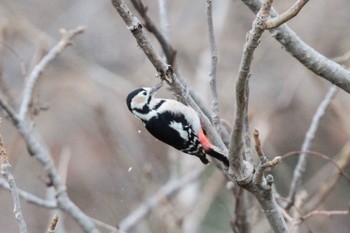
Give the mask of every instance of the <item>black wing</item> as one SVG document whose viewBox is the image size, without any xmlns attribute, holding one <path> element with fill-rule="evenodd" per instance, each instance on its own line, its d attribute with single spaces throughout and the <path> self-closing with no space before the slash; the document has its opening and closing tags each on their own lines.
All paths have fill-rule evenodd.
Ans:
<svg viewBox="0 0 350 233">
<path fill-rule="evenodd" d="M 179 132 L 169 125 L 173 122 L 181 123 L 183 127 L 183 131 L 188 135 L 188 130 L 185 129 L 191 128 L 189 124 L 182 114 L 178 114 L 174 115 L 173 113 L 169 112 L 165 112 L 155 117 L 151 118 L 148 122 L 145 122 L 145 126 L 148 131 L 156 138 L 161 141 L 180 150 L 186 149 L 187 141 L 180 136 Z"/>
<path fill-rule="evenodd" d="M 182 114 L 174 114 L 170 112 L 164 112 L 156 117 L 151 118 L 148 122 L 145 122 L 145 126 L 148 131 L 156 138 L 161 141 L 175 148 L 188 154 L 194 155 L 198 157 L 204 164 L 208 164 L 209 162 L 196 134 L 189 123 Z M 178 126 L 176 130 L 172 127 L 170 127 L 171 124 L 175 124 Z"/>
</svg>

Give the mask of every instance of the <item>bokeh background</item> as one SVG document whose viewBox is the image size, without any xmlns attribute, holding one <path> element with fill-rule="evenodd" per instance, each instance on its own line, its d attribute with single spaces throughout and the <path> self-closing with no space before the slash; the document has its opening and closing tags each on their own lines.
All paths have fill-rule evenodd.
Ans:
<svg viewBox="0 0 350 233">
<path fill-rule="evenodd" d="M 87 26 L 86 32 L 74 38 L 74 45 L 69 47 L 55 60 L 50 64 L 42 75 L 35 91 L 31 114 L 44 142 L 48 145 L 54 157 L 55 162 L 65 175 L 70 197 L 87 214 L 106 223 L 115 226 L 148 197 L 152 195 L 170 179 L 202 165 L 198 159 L 179 153 L 151 137 L 140 122 L 129 113 L 125 103 L 125 98 L 129 92 L 141 86 L 156 85 L 155 70 L 145 56 L 113 7 L 110 1 L 78 0 L 72 1 L 0 0 L 0 92 L 16 110 L 20 103 L 26 75 L 38 61 L 60 38 L 59 28 L 71 29 L 81 25 Z M 259 129 L 266 153 L 270 158 L 300 149 L 313 115 L 324 96 L 330 84 L 312 73 L 287 53 L 266 31 L 256 52 L 252 67 L 250 109 L 251 128 Z M 202 207 L 196 205 L 198 199 L 204 195 L 211 196 L 203 209 L 204 219 L 197 232 L 229 232 L 233 211 L 233 195 L 226 187 L 224 179 L 215 173 L 216 169 L 211 164 L 196 182 L 185 188 L 173 200 L 166 200 L 129 232 L 186 232 L 181 228 L 191 210 Z M 210 58 L 206 14 L 206 1 L 177 0 L 167 2 L 169 25 L 169 39 L 177 52 L 177 67 L 181 75 L 209 107 L 211 103 L 209 84 Z M 221 115 L 228 123 L 232 122 L 234 109 L 234 86 L 246 33 L 250 30 L 254 15 L 241 1 L 235 0 L 214 1 L 214 23 L 218 52 L 218 67 L 217 80 Z M 287 23 L 308 44 L 327 57 L 332 58 L 345 54 L 350 48 L 350 6 L 348 0 L 310 1 L 296 18 Z M 4 119 L 0 129 L 12 164 L 17 184 L 20 188 L 43 198 L 49 198 L 43 168 L 29 156 L 25 146 L 16 130 L 8 120 Z M 339 90 L 319 128 L 312 149 L 332 157 L 338 156 L 349 141 L 350 131 L 350 95 Z M 302 232 L 348 232 L 350 225 L 349 216 L 336 217 L 314 217 L 301 226 Z M 303 185 L 309 193 L 321 186 L 331 172 L 332 166 L 317 158 L 309 157 Z M 29 232 L 45 232 L 52 211 L 22 201 L 23 211 Z M 343 210 L 349 207 L 350 186 L 342 177 L 330 194 L 323 202 L 319 209 Z M 0 232 L 17 232 L 17 225 L 12 210 L 12 201 L 9 191 L 0 189 Z M 290 157 L 274 169 L 276 188 L 282 196 L 287 194 L 297 157 Z M 270 232 L 269 228 L 256 205 L 252 204 L 248 212 L 252 221 L 261 228 L 257 232 Z M 59 225 L 59 232 L 82 232 L 71 218 L 63 214 Z M 157 1 L 143 1 L 148 7 L 148 13 L 159 27 L 159 11 Z M 273 4 L 280 13 L 295 1 L 281 0 Z M 208 195 L 213 175 L 220 184 Z M 157 96 L 174 98 L 171 92 L 163 88 Z M 154 46 L 161 52 L 160 47 L 153 35 L 148 34 Z M 139 16 L 128 0 L 127 2 L 134 14 Z M 350 64 L 346 61 L 342 61 L 344 67 Z"/>
</svg>

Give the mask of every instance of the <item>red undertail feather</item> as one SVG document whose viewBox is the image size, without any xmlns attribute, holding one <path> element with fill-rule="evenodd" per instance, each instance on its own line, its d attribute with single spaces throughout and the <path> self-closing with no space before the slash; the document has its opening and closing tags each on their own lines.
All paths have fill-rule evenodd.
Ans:
<svg viewBox="0 0 350 233">
<path fill-rule="evenodd" d="M 200 129 L 199 134 L 198 136 L 201 144 L 205 152 L 210 156 L 215 158 L 224 163 L 227 167 L 229 166 L 229 162 L 227 157 L 221 152 L 219 148 L 211 144 L 211 143 L 204 133 L 202 129 Z"/>
</svg>

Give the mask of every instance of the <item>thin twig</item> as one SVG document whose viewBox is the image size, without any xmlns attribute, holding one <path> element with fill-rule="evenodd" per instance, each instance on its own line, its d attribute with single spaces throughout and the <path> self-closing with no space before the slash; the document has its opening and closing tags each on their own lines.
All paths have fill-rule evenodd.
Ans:
<svg viewBox="0 0 350 233">
<path fill-rule="evenodd" d="M 0 169 L 1 173 L 4 177 L 8 184 L 11 191 L 14 207 L 14 212 L 17 223 L 19 227 L 20 233 L 26 233 L 27 231 L 26 223 L 24 219 L 23 215 L 19 198 L 18 190 L 16 184 L 14 176 L 13 177 L 11 166 L 8 160 L 8 157 L 6 152 L 1 134 L 0 135 Z M 1 117 L 0 119 L 0 124 L 1 122 Z"/>
<path fill-rule="evenodd" d="M 337 170 L 333 170 L 331 173 L 327 172 L 326 175 L 324 169 L 320 169 L 315 175 L 318 179 L 322 179 L 321 185 L 317 184 L 317 189 L 308 195 L 307 199 L 303 202 L 302 208 L 304 212 L 309 212 L 317 208 L 323 201 L 331 192 L 339 179 L 342 177 L 342 173 Z M 339 168 L 343 171 L 350 165 L 350 142 L 348 142 L 343 148 L 340 153 L 340 157 L 334 161 L 338 164 Z M 323 174 L 327 176 L 326 180 L 320 178 Z M 313 180 L 309 180 L 308 183 L 313 183 Z M 308 184 L 305 185 L 308 187 Z"/>
<path fill-rule="evenodd" d="M 59 219 L 59 215 L 57 213 L 55 214 L 54 215 L 51 221 L 48 229 L 48 233 L 55 233 L 56 227 Z"/>
<path fill-rule="evenodd" d="M 216 130 L 220 133 L 221 129 L 220 125 L 220 120 L 219 105 L 216 81 L 217 60 L 218 60 L 215 38 L 214 30 L 212 12 L 212 0 L 207 0 L 207 19 L 209 38 L 211 57 L 211 68 L 209 76 L 210 76 L 210 83 L 212 99 L 212 123 Z"/>
<path fill-rule="evenodd" d="M 200 174 L 204 171 L 204 167 L 200 167 L 200 168 L 192 171 L 188 174 L 184 175 L 181 179 L 177 180 L 171 180 L 158 190 L 156 194 L 149 198 L 120 222 L 118 230 L 119 229 L 123 231 L 126 231 L 139 222 L 143 218 L 159 204 L 164 198 L 168 198 L 173 195 L 177 192 L 182 188 L 194 180 L 198 178 Z"/>
<path fill-rule="evenodd" d="M 23 199 L 29 203 L 32 204 L 49 209 L 53 209 L 57 208 L 57 202 L 55 201 L 51 201 L 42 199 L 28 192 L 18 189 L 18 191 L 19 197 Z M 0 179 L 0 187 L 10 191 L 11 190 L 9 185 L 8 184 L 4 179 Z"/>
<path fill-rule="evenodd" d="M 265 28 L 268 29 L 272 29 L 277 27 L 288 21 L 297 15 L 304 6 L 309 0 L 298 0 L 293 6 L 286 11 L 276 17 L 272 18 L 270 18 L 266 21 Z"/>
<path fill-rule="evenodd" d="M 218 170 L 216 170 L 207 181 L 205 185 L 202 189 L 200 194 L 198 200 L 196 200 L 196 204 L 190 212 L 186 214 L 183 221 L 182 228 L 182 232 L 199 232 L 201 224 L 202 224 L 203 220 L 207 214 L 213 201 L 218 194 L 222 187 L 225 180 L 225 178 L 222 173 Z"/>
<path fill-rule="evenodd" d="M 0 97 L 0 107 L 7 115 L 13 123 L 14 125 L 18 125 L 19 124 L 19 120 L 18 116 L 11 106 L 7 103 L 3 97 Z"/>
<path fill-rule="evenodd" d="M 152 33 L 153 33 L 159 42 L 165 54 L 167 61 L 169 65 L 174 66 L 175 64 L 176 52 L 168 42 L 167 38 L 161 33 L 155 25 L 154 23 L 148 15 L 147 11 L 148 9 L 143 4 L 141 0 L 131 0 L 131 1 L 135 8 L 145 21 L 144 24 L 145 28 Z"/>
<path fill-rule="evenodd" d="M 300 217 L 300 220 L 301 222 L 304 221 L 309 218 L 313 217 L 317 215 L 328 216 L 345 215 L 349 215 L 350 213 L 350 211 L 348 210 L 336 210 L 332 211 L 320 210 L 317 210 L 310 212 Z"/>
<path fill-rule="evenodd" d="M 58 56 L 63 50 L 67 46 L 71 44 L 71 39 L 78 34 L 85 32 L 85 27 L 79 27 L 72 30 L 66 31 L 63 29 L 61 29 L 61 33 L 63 34 L 62 39 L 47 53 L 33 69 L 28 78 L 26 84 L 23 95 L 22 101 L 19 112 L 19 119 L 23 120 L 26 115 L 31 101 L 34 88 L 37 81 L 44 70 L 48 64 Z"/>
<path fill-rule="evenodd" d="M 307 132 L 302 146 L 301 151 L 307 151 L 310 149 L 321 119 L 322 119 L 330 103 L 335 95 L 337 89 L 335 86 L 331 86 L 327 94 L 317 109 L 315 114 L 313 117 L 310 127 Z M 288 200 L 285 207 L 287 210 L 293 205 L 296 193 L 300 185 L 302 176 L 305 170 L 306 162 L 306 154 L 305 152 L 300 155 L 297 165 L 294 170 L 293 174 L 293 178 L 291 182 L 290 190 L 288 196 Z"/>
<path fill-rule="evenodd" d="M 299 155 L 299 157 L 302 153 L 306 153 L 304 154 L 308 155 L 316 156 L 324 160 L 329 162 L 334 165 L 342 176 L 350 183 L 350 176 L 336 163 L 333 159 L 326 155 L 322 154 L 318 152 L 312 151 L 292 151 L 280 156 L 282 160 L 287 158 L 293 155 Z"/>
<path fill-rule="evenodd" d="M 270 30 L 271 35 L 285 48 L 285 50 L 298 60 L 302 64 L 316 74 L 332 83 L 350 94 L 350 73 L 348 70 L 337 63 L 327 58 L 318 52 L 308 45 L 298 37 L 296 33 L 289 28 L 285 23 L 276 28 Z M 262 0 L 240 0 L 245 4 L 256 14 L 260 9 L 262 4 Z M 270 13 L 271 17 L 275 17 L 279 14 L 272 8 Z"/>
<path fill-rule="evenodd" d="M 259 137 L 259 131 L 256 129 L 254 129 L 253 133 L 255 144 L 255 149 L 259 157 L 263 157 L 265 156 L 261 147 L 261 141 Z M 266 157 L 265 158 L 266 160 Z"/>
</svg>

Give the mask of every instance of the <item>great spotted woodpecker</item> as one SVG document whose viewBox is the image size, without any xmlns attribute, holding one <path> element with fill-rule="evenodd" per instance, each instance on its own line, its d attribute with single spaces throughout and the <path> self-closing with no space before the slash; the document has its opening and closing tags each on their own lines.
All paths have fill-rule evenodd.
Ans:
<svg viewBox="0 0 350 233">
<path fill-rule="evenodd" d="M 129 110 L 138 118 L 142 121 L 146 128 L 155 138 L 185 153 L 196 156 L 205 164 L 210 163 L 206 157 L 207 154 L 223 162 L 227 166 L 229 166 L 229 162 L 227 158 L 216 146 L 212 145 L 202 129 L 199 117 L 196 111 L 189 107 L 177 101 L 169 99 L 154 98 L 155 92 L 162 86 L 162 82 L 153 88 L 147 87 L 140 88 L 133 91 L 127 96 L 126 101 Z"/>
</svg>

